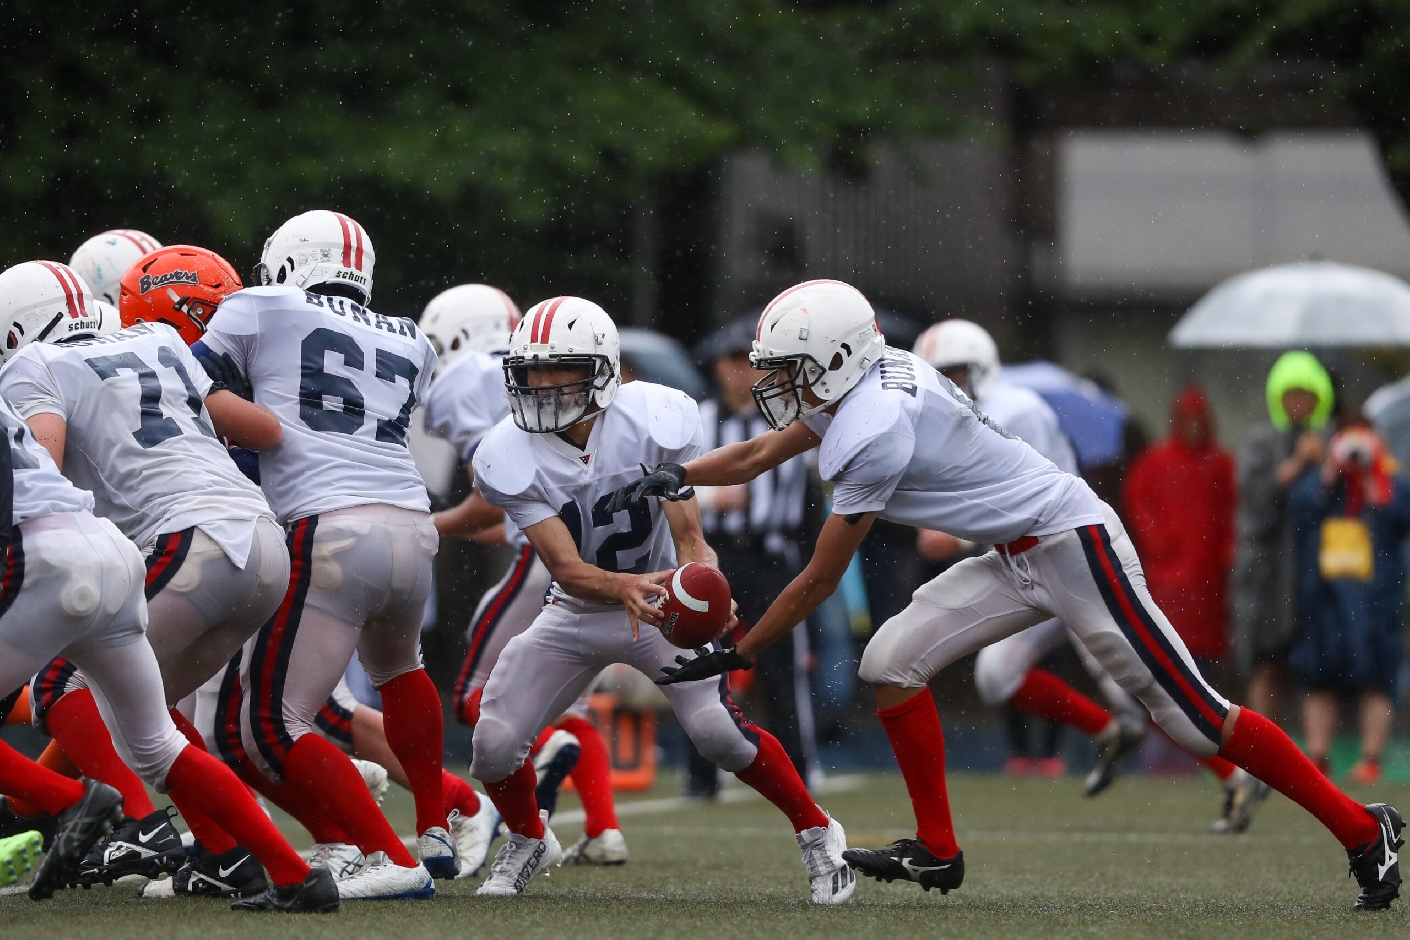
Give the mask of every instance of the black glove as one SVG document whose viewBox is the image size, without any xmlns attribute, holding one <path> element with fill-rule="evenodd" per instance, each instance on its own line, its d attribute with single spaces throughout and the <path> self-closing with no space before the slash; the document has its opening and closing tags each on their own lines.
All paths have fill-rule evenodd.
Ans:
<svg viewBox="0 0 1410 940">
<path fill-rule="evenodd" d="M 647 496 L 652 496 L 674 501 L 693 498 L 694 490 L 684 485 L 686 471 L 681 465 L 670 463 L 659 463 L 654 470 L 649 470 L 645 465 L 641 465 L 643 477 L 616 490 L 612 496 L 607 508 L 610 514 L 625 510 L 628 506 Z"/>
<path fill-rule="evenodd" d="M 253 393 L 249 382 L 240 372 L 230 355 L 212 351 L 199 340 L 192 348 L 193 353 L 214 383 L 224 389 L 228 389 L 238 396 L 249 401 L 253 401 Z"/>
<path fill-rule="evenodd" d="M 726 647 L 711 652 L 707 646 L 696 649 L 697 658 L 689 659 L 682 655 L 676 657 L 677 668 L 663 667 L 664 676 L 655 680 L 656 685 L 667 685 L 710 678 L 732 671 L 753 669 L 753 663 L 740 655 L 734 647 Z"/>
</svg>

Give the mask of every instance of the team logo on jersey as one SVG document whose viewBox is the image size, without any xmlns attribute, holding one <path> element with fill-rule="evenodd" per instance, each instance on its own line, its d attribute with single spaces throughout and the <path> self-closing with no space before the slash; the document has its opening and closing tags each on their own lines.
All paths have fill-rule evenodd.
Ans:
<svg viewBox="0 0 1410 940">
<path fill-rule="evenodd" d="M 592 455 L 590 454 L 583 454 L 578 459 L 585 465 L 589 465 Z"/>
<path fill-rule="evenodd" d="M 199 278 L 197 272 L 180 269 L 176 269 L 166 273 L 155 275 L 143 275 L 139 280 L 139 293 L 145 294 L 152 290 L 175 284 L 199 285 Z"/>
</svg>

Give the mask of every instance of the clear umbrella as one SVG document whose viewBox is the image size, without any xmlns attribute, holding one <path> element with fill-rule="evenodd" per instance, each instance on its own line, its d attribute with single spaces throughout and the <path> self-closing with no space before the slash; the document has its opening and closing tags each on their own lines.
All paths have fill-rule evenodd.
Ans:
<svg viewBox="0 0 1410 940">
<path fill-rule="evenodd" d="M 1338 263 L 1314 261 L 1276 266 L 1240 274 L 1218 285 L 1196 303 L 1169 334 L 1170 343 L 1177 348 L 1276 348 L 1346 346 L 1410 346 L 1410 285 L 1382 271 Z"/>
</svg>

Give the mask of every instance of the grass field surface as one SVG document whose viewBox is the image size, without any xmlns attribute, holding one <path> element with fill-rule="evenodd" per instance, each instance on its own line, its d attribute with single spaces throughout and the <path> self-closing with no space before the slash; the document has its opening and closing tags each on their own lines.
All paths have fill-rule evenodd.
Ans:
<svg viewBox="0 0 1410 940">
<path fill-rule="evenodd" d="M 622 822 L 632 860 L 621 868 L 563 868 L 535 881 L 519 899 L 475 898 L 478 879 L 439 884 L 439 896 L 432 902 L 352 902 L 336 915 L 236 915 L 222 903 L 196 900 L 142 901 L 133 885 L 64 892 L 38 905 L 22 895 L 0 896 L 0 937 L 200 938 L 493 938 L 584 937 L 599 938 L 990 937 L 1123 937 L 1404 937 L 1410 929 L 1410 905 L 1379 914 L 1355 914 L 1349 909 L 1357 891 L 1339 846 L 1309 815 L 1274 794 L 1247 835 L 1230 837 L 1207 834 L 1220 796 L 1212 779 L 1126 778 L 1094 801 L 1081 798 L 1079 777 L 1049 780 L 958 775 L 951 780 L 956 823 L 968 870 L 963 888 L 946 896 L 907 884 L 862 881 L 850 905 L 824 910 L 808 904 L 806 878 L 787 824 L 777 811 L 745 790 L 728 791 L 724 800 L 706 805 L 673 800 L 673 780 L 667 775 L 655 792 L 622 799 Z M 834 778 L 820 802 L 846 826 L 851 844 L 872 847 L 911 833 L 911 813 L 898 775 Z M 555 830 L 566 846 L 582 832 L 574 799 L 565 795 Z M 400 832 L 412 830 L 410 796 L 394 788 L 385 807 Z M 1357 793 L 1358 798 L 1410 805 L 1410 786 L 1388 786 Z M 297 845 L 308 845 L 308 835 L 289 825 Z"/>
</svg>

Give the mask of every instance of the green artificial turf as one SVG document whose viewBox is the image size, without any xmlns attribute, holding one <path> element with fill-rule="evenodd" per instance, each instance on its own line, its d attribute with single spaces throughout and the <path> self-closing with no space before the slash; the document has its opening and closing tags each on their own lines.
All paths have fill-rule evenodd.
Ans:
<svg viewBox="0 0 1410 940">
<path fill-rule="evenodd" d="M 1353 914 L 1355 883 L 1347 878 L 1344 852 L 1307 814 L 1275 794 L 1248 835 L 1231 837 L 1205 833 L 1217 810 L 1219 791 L 1211 779 L 1126 778 L 1097 800 L 1083 800 L 1076 776 L 1054 781 L 959 775 L 951 781 L 956 823 L 968 866 L 965 886 L 947 897 L 906 884 L 860 883 L 852 903 L 840 909 L 817 909 L 807 902 L 807 884 L 789 828 L 776 810 L 746 792 L 732 792 L 723 803 L 683 805 L 671 800 L 672 780 L 664 779 L 655 793 L 622 797 L 622 822 L 632 856 L 624 867 L 560 869 L 532 883 L 525 897 L 507 900 L 474 898 L 475 880 L 441 884 L 435 902 L 348 903 L 337 916 L 236 915 L 216 901 L 141 901 L 133 885 L 65 892 L 39 905 L 18 894 L 0 898 L 0 937 L 204 938 L 245 937 L 429 938 L 636 937 L 764 938 L 821 937 L 1219 937 L 1324 937 L 1405 936 L 1410 925 L 1405 906 L 1382 914 Z M 836 779 L 821 803 L 846 826 L 852 845 L 874 846 L 910 833 L 913 824 L 903 786 L 896 775 Z M 556 829 L 566 846 L 581 833 L 575 801 L 567 796 Z M 399 831 L 410 831 L 410 797 L 394 789 L 386 808 Z M 1385 786 L 1356 796 L 1410 806 L 1410 786 Z M 632 811 L 633 800 L 651 800 L 649 812 Z"/>
</svg>

